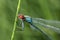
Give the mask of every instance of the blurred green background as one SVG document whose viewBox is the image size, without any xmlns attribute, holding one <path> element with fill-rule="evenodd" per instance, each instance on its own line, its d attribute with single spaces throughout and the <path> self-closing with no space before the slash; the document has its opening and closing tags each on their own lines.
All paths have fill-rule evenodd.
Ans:
<svg viewBox="0 0 60 40">
<path fill-rule="evenodd" d="M 49 20 L 55 20 L 60 21 L 60 0 L 21 0 L 21 6 L 19 12 L 20 13 L 31 16 L 31 17 L 35 17 L 42 18 Z M 11 36 L 14 24 L 15 17 L 17 9 L 18 1 L 19 0 L 0 0 L 0 40 L 10 40 L 11 38 Z M 24 31 L 15 31 L 15 33 L 14 40 L 46 40 L 48 39 L 44 37 L 46 36 L 41 35 L 43 34 L 37 31 L 32 31 L 30 28 L 28 23 L 25 23 L 25 27 Z M 42 28 L 42 30 L 44 30 L 47 34 L 49 36 L 53 39 L 51 40 L 60 40 L 60 34 L 59 34 L 48 29 Z"/>
</svg>

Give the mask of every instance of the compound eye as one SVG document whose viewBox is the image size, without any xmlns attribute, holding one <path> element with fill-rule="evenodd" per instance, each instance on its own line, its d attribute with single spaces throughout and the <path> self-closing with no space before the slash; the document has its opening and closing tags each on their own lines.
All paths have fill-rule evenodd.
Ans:
<svg viewBox="0 0 60 40">
<path fill-rule="evenodd" d="M 24 19 L 24 15 L 20 15 L 18 16 L 20 19 Z"/>
</svg>

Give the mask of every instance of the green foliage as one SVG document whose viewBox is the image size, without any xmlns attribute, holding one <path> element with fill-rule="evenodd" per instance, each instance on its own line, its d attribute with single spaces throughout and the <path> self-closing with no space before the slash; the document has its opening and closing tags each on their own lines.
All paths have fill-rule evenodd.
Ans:
<svg viewBox="0 0 60 40">
<path fill-rule="evenodd" d="M 31 16 L 32 17 L 38 17 L 43 18 L 49 20 L 60 20 L 60 0 L 21 0 L 21 5 L 20 6 L 19 13 L 20 13 Z M 0 40 L 11 40 L 12 30 L 13 32 L 14 25 L 16 14 L 18 2 L 20 0 L 0 0 Z M 25 22 L 25 27 L 24 31 L 20 31 L 16 30 L 15 29 L 14 40 L 46 40 L 48 39 L 44 37 L 46 36 L 43 36 L 41 32 L 34 30 L 36 31 L 32 31 L 29 26 L 29 24 Z M 59 40 L 60 38 L 60 34 L 56 33 L 51 30 L 43 28 L 40 28 L 45 32 L 46 32 L 48 36 L 50 36 L 52 40 Z"/>
</svg>

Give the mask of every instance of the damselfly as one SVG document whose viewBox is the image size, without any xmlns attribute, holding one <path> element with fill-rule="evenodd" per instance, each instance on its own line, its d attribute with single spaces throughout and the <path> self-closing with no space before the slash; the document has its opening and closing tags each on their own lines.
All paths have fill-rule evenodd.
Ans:
<svg viewBox="0 0 60 40">
<path fill-rule="evenodd" d="M 30 23 L 30 26 L 31 28 L 39 31 L 44 35 L 49 38 L 50 38 L 50 40 L 52 39 L 48 36 L 47 35 L 47 34 L 35 25 L 33 24 L 38 24 L 39 27 L 39 25 L 43 27 L 54 31 L 55 32 L 60 33 L 60 21 L 56 21 L 52 20 L 54 21 L 50 20 L 46 20 L 41 18 L 33 18 L 29 16 L 20 14 L 19 13 L 18 18 L 20 21 L 21 19 L 22 30 L 24 30 L 24 21 L 26 21 L 29 25 Z"/>
<path fill-rule="evenodd" d="M 18 14 L 18 19 L 21 20 L 22 24 L 22 30 L 24 30 L 24 21 L 25 21 L 29 23 L 31 28 L 38 30 L 40 28 L 38 28 L 33 24 L 38 24 L 44 27 L 52 30 L 56 32 L 60 33 L 60 21 L 56 21 L 52 20 L 54 21 L 50 20 L 46 20 L 41 18 L 32 18 L 29 16 L 20 14 L 19 16 Z"/>
</svg>

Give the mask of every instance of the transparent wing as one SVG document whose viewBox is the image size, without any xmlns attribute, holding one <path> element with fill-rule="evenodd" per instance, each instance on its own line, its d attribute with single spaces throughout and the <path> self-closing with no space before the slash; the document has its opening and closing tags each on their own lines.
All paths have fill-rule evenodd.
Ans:
<svg viewBox="0 0 60 40">
<path fill-rule="evenodd" d="M 32 18 L 33 23 L 39 24 L 40 25 L 46 28 L 50 28 L 49 29 L 54 31 L 58 33 L 60 33 L 60 21 L 56 21 L 52 20 L 54 21 L 50 20 L 47 20 L 39 18 Z"/>
<path fill-rule="evenodd" d="M 49 40 L 51 40 L 51 37 L 46 34 L 47 33 L 37 27 L 31 23 L 30 22 L 30 26 L 31 28 L 41 32 L 44 37 L 45 35 L 45 39 L 46 38 Z"/>
<path fill-rule="evenodd" d="M 25 21 L 21 20 L 22 24 L 22 30 L 24 30 L 24 22 Z"/>
</svg>

